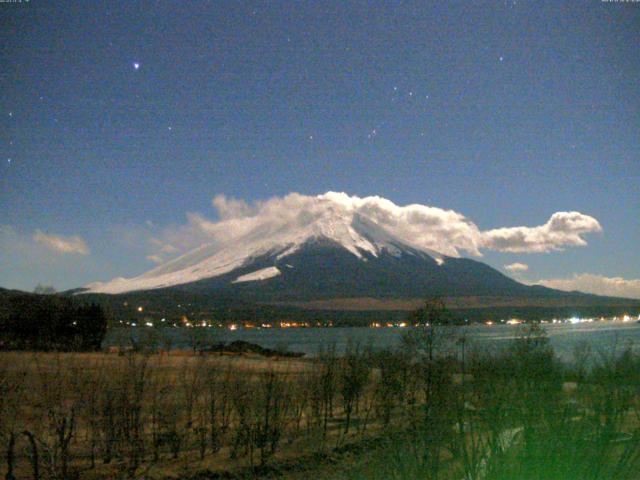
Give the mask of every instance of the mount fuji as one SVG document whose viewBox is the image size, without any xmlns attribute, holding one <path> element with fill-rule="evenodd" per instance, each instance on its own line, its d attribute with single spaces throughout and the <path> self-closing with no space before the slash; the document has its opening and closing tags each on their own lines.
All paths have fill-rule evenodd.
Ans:
<svg viewBox="0 0 640 480">
<path fill-rule="evenodd" d="M 533 311 L 538 318 L 582 312 L 597 315 L 626 310 L 628 306 L 639 307 L 637 301 L 556 290 L 540 286 L 522 284 L 484 263 L 459 256 L 460 249 L 479 255 L 478 247 L 482 246 L 482 232 L 473 224 L 454 212 L 413 205 L 401 207 L 378 197 L 358 198 L 332 192 L 315 197 L 294 194 L 251 207 L 239 201 L 213 200 L 221 215 L 218 223 L 199 218 L 198 226 L 205 239 L 198 247 L 139 276 L 92 284 L 72 292 L 90 301 L 104 302 L 127 318 L 126 305 L 145 305 L 145 312 L 182 312 L 187 304 L 190 312 L 215 312 L 223 318 L 239 311 L 251 312 L 249 318 L 267 315 L 273 318 L 322 311 L 323 318 L 331 311 L 353 315 L 357 312 L 399 312 L 414 309 L 425 297 L 446 297 L 447 304 L 470 318 L 473 309 L 481 319 L 489 309 L 498 316 L 525 315 Z"/>
<path fill-rule="evenodd" d="M 128 279 L 120 278 L 108 282 L 88 285 L 84 293 L 117 294 L 148 290 L 168 290 L 204 294 L 219 293 L 232 294 L 244 300 L 261 301 L 293 301 L 316 300 L 344 297 L 412 298 L 437 295 L 450 296 L 528 295 L 543 296 L 551 294 L 554 290 L 521 284 L 483 263 L 468 259 L 443 255 L 433 250 L 397 237 L 371 219 L 359 213 L 346 210 L 328 203 L 323 209 L 307 218 L 283 225 L 259 225 L 227 245 L 206 244 L 142 275 Z"/>
</svg>

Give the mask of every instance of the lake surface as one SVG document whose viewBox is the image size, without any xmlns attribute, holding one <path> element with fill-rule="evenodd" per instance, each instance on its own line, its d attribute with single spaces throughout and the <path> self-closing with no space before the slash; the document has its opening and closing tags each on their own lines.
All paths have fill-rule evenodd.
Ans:
<svg viewBox="0 0 640 480">
<path fill-rule="evenodd" d="M 240 329 L 233 331 L 226 329 L 206 328 L 197 333 L 203 336 L 207 342 L 215 343 L 242 340 L 260 345 L 267 348 L 275 348 L 304 353 L 308 356 L 315 356 L 324 348 L 334 345 L 338 353 L 344 352 L 348 342 L 354 342 L 363 345 L 371 345 L 375 348 L 392 348 L 400 345 L 407 328 L 300 328 Z M 572 360 L 574 348 L 585 341 L 596 355 L 607 354 L 621 350 L 627 345 L 631 343 L 633 349 L 640 352 L 640 325 L 635 321 L 630 322 L 602 322 L 571 324 L 547 324 L 543 326 L 557 354 L 563 359 L 568 361 Z M 456 328 L 456 335 L 465 334 L 469 347 L 495 351 L 507 346 L 521 330 L 522 325 L 474 325 Z M 137 339 L 144 335 L 146 328 L 139 327 L 134 329 L 110 331 L 105 340 L 105 345 L 115 345 L 122 344 L 123 339 L 132 336 Z M 172 338 L 173 348 L 189 348 L 191 329 L 171 328 L 165 330 Z"/>
</svg>

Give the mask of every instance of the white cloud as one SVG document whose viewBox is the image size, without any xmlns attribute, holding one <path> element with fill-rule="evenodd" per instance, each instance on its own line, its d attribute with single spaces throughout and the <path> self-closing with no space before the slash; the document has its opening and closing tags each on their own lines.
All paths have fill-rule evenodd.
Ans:
<svg viewBox="0 0 640 480">
<path fill-rule="evenodd" d="M 521 226 L 495 229 L 483 232 L 483 246 L 489 249 L 508 252 L 515 252 L 540 253 L 561 250 L 566 246 L 583 246 L 587 244 L 582 235 L 602 231 L 600 224 L 595 218 L 578 212 L 555 212 L 544 225 L 533 227 L 527 227 Z"/>
<path fill-rule="evenodd" d="M 437 251 L 446 255 L 458 256 L 461 249 L 475 256 L 481 256 L 479 249 L 481 245 L 481 233 L 477 226 L 461 214 L 455 211 L 417 204 L 399 206 L 386 199 L 375 196 L 362 198 L 350 197 L 343 193 L 334 193 L 330 192 L 320 197 L 352 209 L 358 214 L 384 227 L 387 231 L 401 239 L 419 246 Z"/>
<path fill-rule="evenodd" d="M 504 269 L 512 273 L 522 272 L 527 271 L 530 267 L 526 264 L 517 262 L 515 263 L 509 264 L 504 266 Z"/>
<path fill-rule="evenodd" d="M 202 223 L 201 227 L 223 242 L 248 234 L 263 235 L 275 234 L 290 228 L 303 227 L 323 218 L 361 216 L 381 226 L 400 239 L 424 248 L 432 249 L 447 255 L 458 256 L 461 249 L 475 255 L 481 255 L 478 249 L 480 236 L 477 226 L 455 211 L 415 204 L 400 207 L 389 200 L 376 196 L 361 198 L 343 193 L 330 192 L 320 196 L 308 196 L 295 193 L 257 203 L 245 209 L 246 214 L 225 218 L 226 211 L 221 213 L 222 221 L 213 223 Z"/>
<path fill-rule="evenodd" d="M 94 278 L 101 272 L 105 272 L 112 263 L 98 264 L 94 255 L 77 255 L 61 254 L 56 250 L 52 250 L 48 244 L 37 242 L 33 231 L 25 231 L 10 225 L 0 225 L 0 286 L 28 290 L 32 290 L 37 283 L 53 285 L 59 290 L 75 287 L 82 283 Z"/>
<path fill-rule="evenodd" d="M 82 255 L 88 255 L 90 252 L 86 243 L 80 236 L 66 236 L 46 234 L 37 229 L 33 236 L 33 240 L 39 244 L 55 252 L 64 254 L 67 253 L 74 253 Z"/>
<path fill-rule="evenodd" d="M 115 232 L 113 240 L 129 252 L 133 252 L 141 258 L 145 258 L 155 263 L 163 263 L 184 253 L 205 244 L 219 243 L 215 236 L 208 231 L 215 222 L 206 219 L 201 214 L 190 212 L 186 213 L 187 223 L 180 225 L 173 224 L 163 227 L 147 222 L 136 225 L 121 225 L 112 227 L 110 231 Z"/>
<path fill-rule="evenodd" d="M 555 212 L 544 225 L 532 227 L 520 226 L 483 231 L 472 221 L 459 212 L 418 204 L 399 206 L 387 199 L 376 196 L 363 197 L 351 196 L 344 193 L 329 192 L 323 195 L 311 196 L 295 193 L 251 203 L 218 195 L 211 200 L 218 213 L 218 220 L 211 220 L 198 213 L 187 213 L 187 224 L 158 229 L 148 230 L 153 251 L 149 254 L 167 260 L 204 244 L 223 247 L 246 236 L 253 238 L 263 237 L 310 225 L 320 219 L 338 216 L 343 218 L 362 217 L 383 227 L 391 234 L 403 241 L 421 248 L 426 248 L 451 256 L 459 256 L 463 253 L 475 256 L 482 256 L 482 249 L 512 252 L 548 252 L 562 249 L 568 246 L 586 246 L 585 233 L 602 231 L 598 221 L 592 217 L 576 212 Z"/>
<path fill-rule="evenodd" d="M 589 274 L 574 274 L 571 278 L 539 280 L 535 283 L 552 288 L 569 291 L 577 290 L 582 292 L 608 296 L 624 297 L 640 299 L 640 279 L 626 279 L 619 277 L 606 277 L 601 275 Z"/>
<path fill-rule="evenodd" d="M 159 255 L 154 254 L 146 256 L 146 260 L 147 259 L 154 263 L 159 264 L 163 263 L 165 260 L 164 258 Z"/>
<path fill-rule="evenodd" d="M 217 195 L 212 200 L 213 207 L 218 211 L 220 218 L 225 219 L 234 218 L 251 215 L 254 211 L 249 204 L 248 204 L 243 200 L 229 199 L 224 195 Z"/>
</svg>

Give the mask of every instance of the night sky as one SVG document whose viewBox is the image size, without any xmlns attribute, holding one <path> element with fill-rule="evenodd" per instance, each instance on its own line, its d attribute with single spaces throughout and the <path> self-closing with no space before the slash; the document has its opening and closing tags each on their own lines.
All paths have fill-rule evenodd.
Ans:
<svg viewBox="0 0 640 480">
<path fill-rule="evenodd" d="M 543 225 L 555 211 L 576 211 L 597 219 L 603 230 L 584 236 L 589 245 L 545 253 L 514 253 L 484 250 L 482 260 L 499 269 L 516 262 L 528 265 L 509 274 L 525 281 L 564 279 L 606 283 L 616 276 L 628 296 L 640 288 L 640 4 L 590 1 L 402 2 L 65 2 L 25 0 L 0 5 L 0 286 L 31 290 L 39 282 L 61 289 L 141 273 L 153 267 L 154 241 L 186 227 L 188 211 L 216 220 L 211 200 L 217 194 L 252 202 L 297 192 L 312 196 L 331 190 L 360 196 L 379 195 L 399 205 L 414 203 L 456 210 L 484 229 Z"/>
</svg>

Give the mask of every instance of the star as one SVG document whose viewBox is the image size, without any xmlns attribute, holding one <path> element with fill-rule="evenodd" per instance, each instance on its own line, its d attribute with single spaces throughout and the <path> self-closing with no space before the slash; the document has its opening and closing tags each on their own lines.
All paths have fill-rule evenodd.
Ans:
<svg viewBox="0 0 640 480">
<path fill-rule="evenodd" d="M 138 70 L 140 67 L 140 63 L 136 62 L 134 62 L 133 65 L 134 70 Z"/>
<path fill-rule="evenodd" d="M 13 112 L 9 111 L 11 112 L 8 113 L 9 117 L 13 117 Z"/>
<path fill-rule="evenodd" d="M 168 126 L 168 130 L 171 131 L 172 131 L 173 126 L 172 128 L 172 126 Z"/>
<path fill-rule="evenodd" d="M 313 138 L 313 135 L 310 135 L 309 138 L 309 140 L 313 140 L 314 136 Z"/>
<path fill-rule="evenodd" d="M 7 161 L 9 164 L 11 163 L 12 159 L 10 158 L 8 158 Z"/>
<path fill-rule="evenodd" d="M 500 62 L 503 62 L 504 60 L 504 56 L 500 56 L 499 59 Z"/>
</svg>

